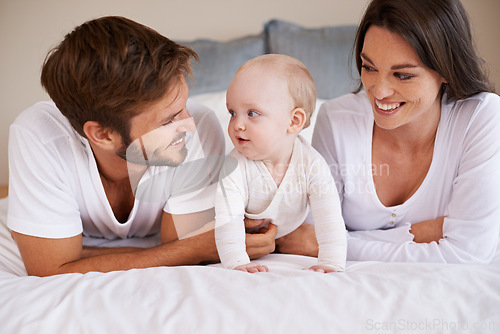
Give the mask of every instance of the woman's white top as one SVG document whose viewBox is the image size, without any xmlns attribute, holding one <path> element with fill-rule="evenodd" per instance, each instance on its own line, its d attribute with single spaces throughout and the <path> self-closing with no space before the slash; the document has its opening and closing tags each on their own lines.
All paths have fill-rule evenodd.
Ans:
<svg viewBox="0 0 500 334">
<path fill-rule="evenodd" d="M 445 95 L 442 100 L 441 115 L 436 136 L 432 162 L 424 181 L 413 195 L 401 205 L 386 207 L 380 201 L 375 190 L 372 173 L 390 173 L 390 166 L 373 166 L 372 161 L 372 139 L 374 120 L 371 106 L 366 94 L 363 90 L 356 94 L 350 94 L 326 102 L 320 108 L 313 137 L 312 144 L 325 158 L 335 179 L 342 205 L 343 216 L 348 230 L 348 260 L 415 261 L 462 263 L 488 263 L 494 255 L 499 238 L 500 216 L 500 97 L 492 93 L 481 93 L 463 100 L 448 101 Z M 444 216 L 443 237 L 439 242 L 415 243 L 410 232 L 411 224 Z"/>
</svg>

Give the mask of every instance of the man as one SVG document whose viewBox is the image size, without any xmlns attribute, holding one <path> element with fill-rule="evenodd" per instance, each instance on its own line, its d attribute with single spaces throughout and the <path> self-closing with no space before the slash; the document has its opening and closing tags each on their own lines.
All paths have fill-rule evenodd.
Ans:
<svg viewBox="0 0 500 334">
<path fill-rule="evenodd" d="M 189 60 L 197 57 L 193 50 L 177 44 L 147 27 L 122 17 L 105 17 L 84 23 L 69 34 L 46 58 L 42 71 L 41 82 L 53 101 L 36 104 L 22 113 L 11 126 L 9 143 L 10 187 L 8 225 L 17 244 L 29 275 L 45 276 L 64 273 L 98 271 L 104 272 L 156 266 L 184 265 L 218 261 L 213 229 L 207 228 L 213 220 L 214 186 L 218 179 L 218 169 L 224 153 L 224 142 L 219 123 L 211 111 L 188 100 L 188 89 L 184 77 L 190 73 Z M 144 237 L 161 233 L 161 245 L 150 248 L 99 248 L 85 247 L 82 241 L 89 237 L 110 239 Z M 264 233 L 247 235 L 247 250 L 252 257 L 260 257 L 273 251 L 276 228 L 272 226 Z"/>
</svg>

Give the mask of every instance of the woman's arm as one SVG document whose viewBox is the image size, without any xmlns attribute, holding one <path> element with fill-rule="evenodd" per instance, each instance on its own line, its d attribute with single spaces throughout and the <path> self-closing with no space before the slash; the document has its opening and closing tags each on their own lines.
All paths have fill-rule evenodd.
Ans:
<svg viewBox="0 0 500 334">
<path fill-rule="evenodd" d="M 413 241 L 417 243 L 422 243 L 439 242 L 443 237 L 443 230 L 444 216 L 439 218 L 425 221 L 417 223 L 411 225 L 410 233 L 414 236 Z"/>
</svg>

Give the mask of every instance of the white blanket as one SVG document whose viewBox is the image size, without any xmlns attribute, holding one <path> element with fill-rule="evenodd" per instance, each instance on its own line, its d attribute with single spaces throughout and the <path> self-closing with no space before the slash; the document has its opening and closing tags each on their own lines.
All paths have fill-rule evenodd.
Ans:
<svg viewBox="0 0 500 334">
<path fill-rule="evenodd" d="M 204 266 L 164 267 L 108 273 L 68 274 L 44 278 L 27 277 L 17 248 L 5 226 L 7 199 L 0 201 L 0 333 L 187 333 L 422 333 L 500 333 L 500 252 L 490 265 L 450 265 L 415 263 L 349 262 L 345 273 L 322 274 L 300 270 L 314 264 L 316 259 L 302 256 L 271 254 L 258 261 L 271 269 L 269 273 L 252 274 L 224 269 L 220 265 Z"/>
</svg>

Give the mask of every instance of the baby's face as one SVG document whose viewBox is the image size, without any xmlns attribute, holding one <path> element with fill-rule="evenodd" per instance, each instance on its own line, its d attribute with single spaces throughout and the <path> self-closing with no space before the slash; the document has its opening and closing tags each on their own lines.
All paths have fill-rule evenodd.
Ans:
<svg viewBox="0 0 500 334">
<path fill-rule="evenodd" d="M 250 160 L 274 160 L 283 152 L 288 150 L 288 145 L 293 145 L 293 141 L 287 140 L 290 136 L 288 132 L 291 122 L 291 114 L 294 107 L 289 91 L 287 82 L 284 76 L 279 74 L 277 69 L 265 64 L 256 64 L 236 74 L 228 89 L 226 97 L 227 108 L 231 117 L 228 128 L 228 133 L 236 149 Z"/>
</svg>

